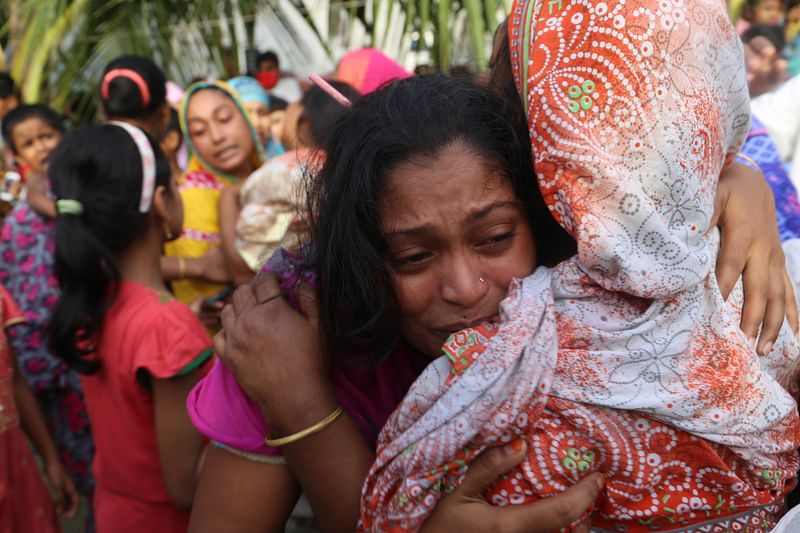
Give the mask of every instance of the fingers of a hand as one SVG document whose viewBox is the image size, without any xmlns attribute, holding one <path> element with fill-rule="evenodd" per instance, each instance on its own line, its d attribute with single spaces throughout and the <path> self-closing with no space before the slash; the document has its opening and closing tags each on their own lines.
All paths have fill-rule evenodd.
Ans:
<svg viewBox="0 0 800 533">
<path fill-rule="evenodd" d="M 255 289 L 265 283 L 275 283 L 280 285 L 280 278 L 277 274 L 273 272 L 269 272 L 261 271 L 256 274 L 251 280 L 249 284 Z"/>
<path fill-rule="evenodd" d="M 247 283 L 236 288 L 233 294 L 232 303 L 237 315 L 242 313 L 246 309 L 251 307 L 256 304 L 257 300 L 254 288 Z"/>
<path fill-rule="evenodd" d="M 525 441 L 520 439 L 515 439 L 505 446 L 492 448 L 483 452 L 471 465 L 463 481 L 456 491 L 467 497 L 480 498 L 483 491 L 499 477 L 521 462 L 527 448 Z"/>
<path fill-rule="evenodd" d="M 281 294 L 280 282 L 277 276 L 271 273 L 266 273 L 261 279 L 260 283 L 254 287 L 256 302 L 262 302 Z"/>
<path fill-rule="evenodd" d="M 65 497 L 63 489 L 64 488 L 57 485 L 54 487 L 53 496 L 57 515 L 63 515 L 65 510 Z"/>
<path fill-rule="evenodd" d="M 519 528 L 520 531 L 550 532 L 556 531 L 573 523 L 589 510 L 599 495 L 603 487 L 603 475 L 594 472 L 561 494 L 522 506 L 513 506 L 514 512 L 506 511 L 509 520 L 513 520 L 510 530 L 516 530 L 516 524 L 527 524 L 527 528 Z M 530 524 L 536 524 L 536 528 L 532 530 Z"/>
<path fill-rule="evenodd" d="M 590 519 L 587 518 L 587 519 L 583 521 L 575 527 L 574 533 L 590 533 L 591 527 L 591 523 Z"/>
<path fill-rule="evenodd" d="M 295 290 L 296 295 L 300 304 L 301 309 L 303 313 L 314 327 L 317 328 L 318 324 L 318 315 L 319 315 L 316 291 L 311 287 L 307 285 L 299 285 Z"/>
<path fill-rule="evenodd" d="M 783 276 L 786 289 L 786 317 L 793 332 L 797 335 L 800 328 L 800 324 L 798 320 L 798 311 L 795 291 L 794 286 L 786 270 L 784 268 Z"/>
<path fill-rule="evenodd" d="M 744 296 L 744 306 L 742 311 L 741 328 L 750 342 L 754 345 L 759 328 L 764 318 L 767 306 L 769 286 L 768 274 L 769 270 L 768 266 L 764 264 L 764 260 L 756 254 L 748 263 L 743 274 Z"/>
<path fill-rule="evenodd" d="M 223 330 L 231 331 L 235 328 L 236 321 L 238 314 L 233 304 L 229 304 L 225 305 L 220 313 L 220 320 Z"/>
<path fill-rule="evenodd" d="M 224 329 L 216 334 L 213 339 L 213 345 L 215 352 L 220 358 L 224 362 L 226 362 L 228 354 L 227 355 L 226 335 Z"/>
<path fill-rule="evenodd" d="M 719 224 L 730 194 L 731 188 L 726 177 L 726 173 L 723 173 L 718 181 L 712 218 L 709 224 L 709 228 L 715 227 Z"/>
<path fill-rule="evenodd" d="M 70 482 L 66 488 L 66 492 L 67 500 L 68 504 L 65 511 L 64 516 L 69 519 L 74 517 L 77 513 L 80 503 L 80 498 L 73 484 Z"/>
<path fill-rule="evenodd" d="M 786 292 L 784 278 L 781 274 L 782 268 L 780 264 L 772 269 L 772 273 L 769 277 L 769 282 L 768 297 L 762 326 L 758 342 L 757 352 L 761 355 L 765 355 L 770 352 L 775 341 L 784 322 L 785 316 Z"/>
<path fill-rule="evenodd" d="M 721 245 L 716 267 L 716 274 L 718 283 L 723 299 L 727 299 L 740 276 L 741 276 L 746 264 L 748 242 L 741 239 L 737 239 L 722 228 Z"/>
</svg>

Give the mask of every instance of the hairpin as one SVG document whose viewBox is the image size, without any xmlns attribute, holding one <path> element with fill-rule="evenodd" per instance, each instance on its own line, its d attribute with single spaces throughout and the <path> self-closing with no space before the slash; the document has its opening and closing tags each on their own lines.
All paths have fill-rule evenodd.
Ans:
<svg viewBox="0 0 800 533">
<path fill-rule="evenodd" d="M 340 92 L 320 76 L 316 74 L 311 74 L 309 77 L 310 81 L 319 87 L 340 104 L 346 107 L 350 107 L 353 103 Z"/>
</svg>

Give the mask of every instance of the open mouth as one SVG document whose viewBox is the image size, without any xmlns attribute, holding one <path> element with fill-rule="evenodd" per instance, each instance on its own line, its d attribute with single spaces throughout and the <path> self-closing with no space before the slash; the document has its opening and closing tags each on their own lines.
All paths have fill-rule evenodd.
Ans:
<svg viewBox="0 0 800 533">
<path fill-rule="evenodd" d="M 237 146 L 231 146 L 223 149 L 219 151 L 215 154 L 217 160 L 221 161 L 225 161 L 231 159 L 237 154 L 238 150 Z"/>
</svg>

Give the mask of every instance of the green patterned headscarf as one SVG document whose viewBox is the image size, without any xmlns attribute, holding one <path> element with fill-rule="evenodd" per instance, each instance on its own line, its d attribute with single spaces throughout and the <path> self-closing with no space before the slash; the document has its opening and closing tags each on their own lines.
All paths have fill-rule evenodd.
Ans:
<svg viewBox="0 0 800 533">
<path fill-rule="evenodd" d="M 180 106 L 179 117 L 180 126 L 183 132 L 185 141 L 189 154 L 189 160 L 187 172 L 203 169 L 217 176 L 236 183 L 238 178 L 224 172 L 208 163 L 195 149 L 189 132 L 186 115 L 190 100 L 194 94 L 201 90 L 212 89 L 221 91 L 231 99 L 237 109 L 243 116 L 248 126 L 250 134 L 254 142 L 254 148 L 252 156 L 254 168 L 259 168 L 265 159 L 264 151 L 254 126 L 237 93 L 232 87 L 223 81 L 200 81 L 187 88 Z"/>
</svg>

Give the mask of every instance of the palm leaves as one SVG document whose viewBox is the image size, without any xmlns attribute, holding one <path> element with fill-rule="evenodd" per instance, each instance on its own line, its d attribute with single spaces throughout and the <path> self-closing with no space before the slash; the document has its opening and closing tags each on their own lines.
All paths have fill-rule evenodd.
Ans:
<svg viewBox="0 0 800 533">
<path fill-rule="evenodd" d="M 471 60 L 473 68 L 484 68 L 491 36 L 509 0 L 291 0 L 0 0 L 0 64 L 4 58 L 21 88 L 25 101 L 49 101 L 55 108 L 69 113 L 77 123 L 96 119 L 94 95 L 101 70 L 108 61 L 123 53 L 137 53 L 154 57 L 174 80 L 183 84 L 198 76 L 220 77 L 238 74 L 246 64 L 246 50 L 255 46 L 277 48 L 288 65 L 303 74 L 303 65 L 314 70 L 329 70 L 346 49 L 362 46 L 375 46 L 412 68 L 418 63 L 429 61 L 446 71 L 454 61 Z"/>
<path fill-rule="evenodd" d="M 333 56 L 337 57 L 347 48 L 368 44 L 379 48 L 409 66 L 430 56 L 433 65 L 447 72 L 454 62 L 460 63 L 467 59 L 473 68 L 481 71 L 486 65 L 492 34 L 510 5 L 510 0 L 362 0 L 358 1 L 340 0 L 331 4 L 329 13 L 332 23 L 347 17 L 348 22 L 337 29 L 348 45 L 338 48 L 334 42 Z M 348 35 L 359 35 L 364 32 L 370 36 L 366 42 L 353 43 L 354 39 L 347 39 Z M 392 29 L 402 29 L 400 38 L 392 34 Z M 313 2 L 306 0 L 306 5 Z"/>
</svg>

